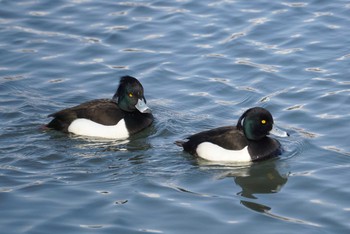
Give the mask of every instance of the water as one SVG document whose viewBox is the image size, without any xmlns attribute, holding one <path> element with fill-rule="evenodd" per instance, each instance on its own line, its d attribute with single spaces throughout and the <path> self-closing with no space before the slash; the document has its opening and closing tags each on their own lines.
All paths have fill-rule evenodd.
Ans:
<svg viewBox="0 0 350 234">
<path fill-rule="evenodd" d="M 350 151 L 348 140 L 349 121 L 350 5 L 349 1 L 208 1 L 183 0 L 179 1 L 145 1 L 42 0 L 24 1 L 0 0 L 0 215 L 1 233 L 266 233 L 348 233 L 350 213 L 349 197 Z M 124 142 L 90 139 L 41 130 L 41 126 L 49 121 L 47 114 L 92 99 L 113 97 L 120 75 L 134 75 L 144 84 L 147 101 L 157 119 L 152 127 Z M 263 106 L 271 111 L 278 126 L 292 134 L 289 139 L 280 139 L 286 151 L 280 158 L 250 165 L 219 165 L 199 160 L 183 152 L 173 142 L 196 132 L 220 126 L 235 124 L 241 113 L 252 106 Z"/>
</svg>

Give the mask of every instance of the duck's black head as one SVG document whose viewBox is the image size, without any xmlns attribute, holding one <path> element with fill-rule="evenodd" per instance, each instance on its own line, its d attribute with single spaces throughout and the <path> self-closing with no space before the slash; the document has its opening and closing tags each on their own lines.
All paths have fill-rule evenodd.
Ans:
<svg viewBox="0 0 350 234">
<path fill-rule="evenodd" d="M 113 95 L 113 99 L 118 105 L 122 110 L 129 112 L 133 112 L 137 110 L 142 113 L 149 113 L 151 112 L 149 108 L 146 104 L 146 100 L 144 96 L 144 90 L 142 84 L 135 78 L 131 76 L 123 76 L 120 80 L 119 86 L 114 96 Z"/>
<path fill-rule="evenodd" d="M 273 122 L 274 124 L 273 118 L 270 112 L 267 110 L 263 108 L 259 107 L 255 107 L 250 109 L 249 109 L 245 112 L 243 114 L 239 119 L 237 125 L 237 129 L 243 130 L 243 131 L 245 135 L 248 140 L 259 140 L 267 136 L 273 128 Z M 243 126 L 242 123 L 242 119 L 243 121 Z"/>
</svg>

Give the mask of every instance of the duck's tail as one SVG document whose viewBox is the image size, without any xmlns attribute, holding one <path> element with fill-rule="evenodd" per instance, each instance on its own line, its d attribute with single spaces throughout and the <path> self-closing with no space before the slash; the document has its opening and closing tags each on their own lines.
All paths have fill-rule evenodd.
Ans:
<svg viewBox="0 0 350 234">
<path fill-rule="evenodd" d="M 185 141 L 182 141 L 178 140 L 180 141 L 176 141 L 173 143 L 180 147 L 184 147 Z"/>
</svg>

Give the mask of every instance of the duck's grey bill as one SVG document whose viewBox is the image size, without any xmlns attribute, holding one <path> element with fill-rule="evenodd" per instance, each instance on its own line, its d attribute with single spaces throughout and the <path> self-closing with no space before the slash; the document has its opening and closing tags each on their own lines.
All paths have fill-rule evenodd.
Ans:
<svg viewBox="0 0 350 234">
<path fill-rule="evenodd" d="M 272 130 L 268 133 L 279 137 L 288 137 L 289 135 L 288 133 L 280 129 L 275 126 L 273 126 Z"/>
<path fill-rule="evenodd" d="M 143 99 L 139 99 L 136 105 L 135 104 L 136 109 L 140 111 L 142 113 L 151 113 L 151 109 L 148 107 Z"/>
</svg>

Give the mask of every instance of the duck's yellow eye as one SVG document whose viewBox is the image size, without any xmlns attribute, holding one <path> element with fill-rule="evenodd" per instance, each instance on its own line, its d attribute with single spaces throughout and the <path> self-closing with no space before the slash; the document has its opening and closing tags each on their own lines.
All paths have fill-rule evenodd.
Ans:
<svg viewBox="0 0 350 234">
<path fill-rule="evenodd" d="M 133 97 L 133 94 L 131 93 L 130 92 L 128 96 L 130 97 Z"/>
<path fill-rule="evenodd" d="M 265 125 L 267 121 L 264 119 L 260 121 L 262 122 L 261 123 L 264 125 Z"/>
</svg>

